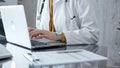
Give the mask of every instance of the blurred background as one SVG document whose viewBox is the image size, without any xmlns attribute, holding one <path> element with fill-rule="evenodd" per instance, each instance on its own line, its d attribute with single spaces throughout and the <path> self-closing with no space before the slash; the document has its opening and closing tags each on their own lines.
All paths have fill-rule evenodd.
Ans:
<svg viewBox="0 0 120 68">
<path fill-rule="evenodd" d="M 94 11 L 94 13 L 96 16 L 97 24 L 100 30 L 100 40 L 98 44 L 101 46 L 106 46 L 108 49 L 107 53 L 108 59 L 108 60 L 107 64 L 108 68 L 120 68 L 120 30 L 116 29 L 120 27 L 120 23 L 119 25 L 120 19 L 120 0 L 88 0 L 91 6 Z M 28 26 L 29 26 L 35 27 L 35 18 L 36 12 L 37 0 L 5 0 L 5 2 L 0 2 L 0 6 L 4 5 L 19 4 L 23 4 L 25 8 L 26 17 L 28 22 Z"/>
</svg>

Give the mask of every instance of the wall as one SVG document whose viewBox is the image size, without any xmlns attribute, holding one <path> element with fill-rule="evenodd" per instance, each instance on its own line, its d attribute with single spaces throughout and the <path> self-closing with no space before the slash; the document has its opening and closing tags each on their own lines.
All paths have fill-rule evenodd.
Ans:
<svg viewBox="0 0 120 68">
<path fill-rule="evenodd" d="M 35 23 L 36 11 L 37 0 L 18 0 L 18 4 L 23 4 L 25 8 L 25 11 L 28 24 L 29 27 L 35 27 Z"/>
<path fill-rule="evenodd" d="M 17 0 L 4 0 L 7 2 L 0 2 L 0 5 L 10 5 L 17 4 Z"/>
<path fill-rule="evenodd" d="M 108 66 L 112 67 L 111 66 L 114 68 L 116 67 L 120 68 L 120 55 L 118 54 L 120 51 L 120 31 L 119 31 L 115 28 L 120 27 L 119 25 L 118 27 L 118 23 L 120 20 L 120 6 L 119 8 L 120 4 L 120 0 L 89 0 L 90 2 L 93 6 L 96 13 L 97 17 L 98 24 L 101 31 L 100 34 L 100 40 L 99 45 L 104 46 L 108 46 L 108 59 L 109 57 Z"/>
<path fill-rule="evenodd" d="M 16 5 L 17 4 L 17 0 L 5 0 L 5 2 L 0 2 L 0 6 L 7 5 Z M 1 19 L 1 14 L 0 17 Z"/>
</svg>

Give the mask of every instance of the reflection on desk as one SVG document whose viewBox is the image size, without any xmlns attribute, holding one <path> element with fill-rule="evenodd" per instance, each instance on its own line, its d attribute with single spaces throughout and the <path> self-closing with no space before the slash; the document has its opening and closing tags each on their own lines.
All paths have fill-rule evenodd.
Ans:
<svg viewBox="0 0 120 68">
<path fill-rule="evenodd" d="M 13 59 L 11 58 L 7 58 L 5 59 L 1 59 L 0 62 L 0 68 L 3 68 L 5 66 L 3 65 L 11 61 Z"/>
<path fill-rule="evenodd" d="M 3 63 L 0 62 L 1 65 L 2 63 L 1 67 L 2 65 L 2 68 L 10 68 L 12 63 L 14 62 L 12 61 L 14 61 L 16 68 L 31 68 L 31 62 L 28 61 L 24 56 L 24 54 L 28 53 L 32 53 L 36 54 L 41 52 L 54 51 L 66 50 L 64 49 L 66 48 L 56 48 L 46 49 L 36 50 L 34 51 L 23 48 L 12 44 L 7 43 L 6 46 L 7 49 L 12 53 L 13 57 L 12 59 Z M 68 46 L 67 49 L 70 49 L 68 48 L 73 49 L 78 49 L 82 47 L 78 46 Z M 60 67 L 62 67 L 61 64 Z M 72 66 L 77 66 L 75 65 L 74 65 Z M 74 67 L 73 67 L 71 68 L 76 68 Z M 89 48 L 89 47 L 88 46 L 88 48 Z M 38 54 L 38 55 L 39 55 L 40 54 Z M 79 64 L 78 65 L 79 67 Z"/>
<path fill-rule="evenodd" d="M 34 55 L 38 58 L 39 58 L 40 61 L 33 61 L 32 64 L 33 65 L 37 67 L 48 66 L 52 66 L 50 65 L 54 66 L 59 65 L 74 64 L 78 63 L 78 64 L 86 62 L 95 62 L 100 61 L 107 60 L 107 58 L 96 54 L 82 49 L 75 49 L 71 50 L 67 50 L 59 51 L 43 52 L 38 52 L 34 54 L 35 53 L 31 54 L 34 56 Z"/>
<path fill-rule="evenodd" d="M 0 44 L 6 44 L 7 42 L 6 38 L 5 37 L 5 36 L 0 35 Z"/>
<path fill-rule="evenodd" d="M 0 64 L 0 68 L 2 68 L 2 64 Z"/>
<path fill-rule="evenodd" d="M 12 60 L 8 61 L 10 62 L 3 63 L 4 68 L 9 68 L 9 66 L 11 66 L 12 61 L 14 61 L 16 65 L 16 68 L 29 68 L 29 66 L 30 62 L 24 57 L 24 54 L 28 53 L 32 53 L 43 52 L 49 51 L 62 50 L 66 48 L 51 48 L 47 49 L 35 50 L 31 50 L 20 47 L 9 43 L 7 43 L 6 46 L 7 49 L 11 52 L 13 56 Z"/>
</svg>

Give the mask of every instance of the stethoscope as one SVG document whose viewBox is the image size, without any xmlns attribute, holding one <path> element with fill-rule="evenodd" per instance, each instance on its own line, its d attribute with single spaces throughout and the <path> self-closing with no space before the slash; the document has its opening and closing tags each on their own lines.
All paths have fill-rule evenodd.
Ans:
<svg viewBox="0 0 120 68">
<path fill-rule="evenodd" d="M 45 0 L 43 0 L 42 3 L 40 10 L 40 13 L 38 14 L 40 14 L 37 18 L 37 20 L 40 20 L 41 19 L 41 15 L 43 11 Z"/>
<path fill-rule="evenodd" d="M 41 15 L 43 11 L 44 5 L 46 0 L 43 0 L 42 3 L 40 10 L 40 13 L 38 14 L 40 14 L 37 18 L 37 20 L 40 20 L 41 19 Z M 65 0 L 65 3 L 69 2 L 67 1 L 69 0 Z"/>
<path fill-rule="evenodd" d="M 43 0 L 40 12 L 41 15 L 44 7 L 45 0 Z"/>
</svg>

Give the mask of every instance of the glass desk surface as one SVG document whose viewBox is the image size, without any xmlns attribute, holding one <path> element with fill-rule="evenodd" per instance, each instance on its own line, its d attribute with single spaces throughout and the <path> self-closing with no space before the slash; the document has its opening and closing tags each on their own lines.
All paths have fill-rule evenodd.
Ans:
<svg viewBox="0 0 120 68">
<path fill-rule="evenodd" d="M 66 50 L 73 49 L 79 49 L 84 47 L 85 46 L 77 46 L 79 45 L 75 46 L 70 46 L 58 48 L 51 48 L 43 49 L 35 50 L 31 50 L 20 47 L 19 46 L 8 43 L 6 44 L 4 44 L 9 51 L 11 52 L 13 57 L 11 58 L 6 59 L 2 60 L 0 60 L 0 68 L 34 68 L 30 66 L 32 65 L 30 65 L 31 63 L 32 62 L 28 61 L 29 60 L 25 58 L 24 55 L 24 54 L 29 53 L 33 53 L 47 51 L 56 51 L 63 50 L 68 49 Z M 91 47 L 91 45 L 86 47 L 84 48 L 88 48 Z"/>
<path fill-rule="evenodd" d="M 10 52 L 11 52 L 13 57 L 11 58 L 6 59 L 2 60 L 0 60 L 0 68 L 14 68 L 14 67 L 17 68 L 29 68 L 30 61 L 27 60 L 24 56 L 24 54 L 29 53 L 34 53 L 44 51 L 48 51 L 61 50 L 65 50 L 65 48 L 64 47 L 58 48 L 52 48 L 37 50 L 31 50 L 20 47 L 19 46 L 8 43 L 7 42 L 6 47 Z M 11 67 L 11 66 L 12 66 L 13 67 Z"/>
</svg>

